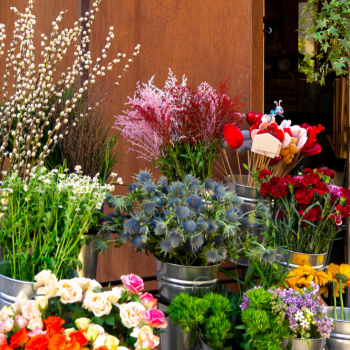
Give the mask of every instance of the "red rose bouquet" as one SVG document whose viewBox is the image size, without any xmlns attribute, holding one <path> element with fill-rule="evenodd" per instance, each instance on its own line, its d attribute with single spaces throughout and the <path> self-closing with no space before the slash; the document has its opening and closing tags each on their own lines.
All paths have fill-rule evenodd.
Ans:
<svg viewBox="0 0 350 350">
<path fill-rule="evenodd" d="M 271 176 L 271 170 L 253 170 L 252 175 L 264 200 L 268 201 L 270 209 L 266 214 L 263 220 L 268 228 L 268 235 L 276 246 L 303 253 L 314 254 L 321 254 L 326 252 L 330 243 L 335 237 L 342 227 L 342 219 L 348 218 L 350 214 L 350 189 L 329 185 L 329 180 L 335 176 L 331 169 L 316 169 L 305 169 L 302 176 L 293 177 L 289 175 L 283 178 Z"/>
</svg>

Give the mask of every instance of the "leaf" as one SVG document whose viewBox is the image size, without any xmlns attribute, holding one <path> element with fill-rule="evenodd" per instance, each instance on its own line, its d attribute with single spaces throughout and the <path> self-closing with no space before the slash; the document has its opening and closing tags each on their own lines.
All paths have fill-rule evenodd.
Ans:
<svg viewBox="0 0 350 350">
<path fill-rule="evenodd" d="M 108 314 L 110 315 L 105 315 L 104 318 L 105 323 L 109 325 L 114 326 L 115 324 L 115 319 L 113 313 Z"/>
<path fill-rule="evenodd" d="M 83 310 L 79 309 L 76 309 L 73 313 L 72 317 L 73 321 L 74 321 L 79 318 L 84 317 L 86 317 L 87 313 Z"/>
<path fill-rule="evenodd" d="M 104 319 L 101 317 L 94 317 L 93 320 L 93 322 L 97 324 L 102 326 L 104 322 Z"/>
</svg>

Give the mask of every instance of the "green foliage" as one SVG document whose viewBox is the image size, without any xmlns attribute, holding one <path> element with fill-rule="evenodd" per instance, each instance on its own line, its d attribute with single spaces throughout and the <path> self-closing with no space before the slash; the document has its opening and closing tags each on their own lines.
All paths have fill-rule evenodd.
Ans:
<svg viewBox="0 0 350 350">
<path fill-rule="evenodd" d="M 319 2 L 319 0 L 308 0 L 308 5 L 304 7 L 303 14 L 310 13 L 312 21 L 312 25 L 306 29 L 300 29 L 305 35 L 305 39 L 311 38 L 315 39 L 317 51 L 314 54 L 317 62 L 316 67 L 316 71 L 309 69 L 305 71 L 309 82 L 316 81 L 324 86 L 325 78 L 330 72 L 334 72 L 338 76 L 347 74 L 349 69 L 350 29 L 350 0 L 332 0 Z M 311 56 L 306 53 L 304 60 L 307 64 L 311 64 Z M 305 24 L 307 20 L 305 16 L 300 23 Z M 318 9 L 320 4 L 321 10 Z"/>
<path fill-rule="evenodd" d="M 187 142 L 178 141 L 174 142 L 174 145 L 166 145 L 164 148 L 164 157 L 161 153 L 158 158 L 154 163 L 169 180 L 174 181 L 183 181 L 186 174 L 191 174 L 197 178 L 201 179 L 203 181 L 212 176 L 212 167 L 220 148 L 220 142 L 217 140 L 207 141 L 209 142 L 198 141 L 194 144 Z"/>
<path fill-rule="evenodd" d="M 244 326 L 238 327 L 245 330 L 244 338 L 246 339 L 245 344 L 241 344 L 242 347 L 246 349 L 260 349 L 258 350 L 282 349 L 281 345 L 284 338 L 288 338 L 290 335 L 289 325 L 287 320 L 279 320 L 277 316 L 272 313 L 272 307 L 276 302 L 277 297 L 273 294 L 261 288 L 248 290 L 246 294 L 250 302 L 248 308 L 242 311 L 242 315 L 241 315 Z"/>
<path fill-rule="evenodd" d="M 194 296 L 190 296 L 186 294 L 181 294 L 175 297 L 168 308 L 168 313 L 173 323 L 180 326 L 185 333 L 191 332 L 191 344 L 199 334 L 205 343 L 215 349 L 224 349 L 225 340 L 231 338 L 231 326 L 230 317 L 232 310 L 230 301 L 225 297 L 218 294 L 210 293 L 201 298 Z"/>
<path fill-rule="evenodd" d="M 50 172 L 44 168 L 40 168 L 26 181 L 15 175 L 4 179 L 0 190 L 2 205 L 0 209 L 4 214 L 0 218 L 0 246 L 5 252 L 5 260 L 9 260 L 11 267 L 11 277 L 24 281 L 33 281 L 36 274 L 43 270 L 51 270 L 58 278 L 67 277 L 67 272 L 70 267 L 75 270 L 82 265 L 78 258 L 81 248 L 88 240 L 83 235 L 94 222 L 96 209 L 101 207 L 109 188 L 108 186 L 100 186 L 97 177 L 93 180 L 78 174 L 66 174 L 61 166 L 58 171 L 54 169 Z"/>
</svg>

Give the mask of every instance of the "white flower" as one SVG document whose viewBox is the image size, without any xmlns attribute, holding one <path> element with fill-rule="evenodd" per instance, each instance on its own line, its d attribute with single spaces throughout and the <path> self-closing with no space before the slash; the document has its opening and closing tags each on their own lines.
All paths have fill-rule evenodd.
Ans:
<svg viewBox="0 0 350 350">
<path fill-rule="evenodd" d="M 298 321 L 302 321 L 304 318 L 304 316 L 303 312 L 299 311 L 295 314 L 294 318 Z"/>
<path fill-rule="evenodd" d="M 88 340 L 92 342 L 95 341 L 98 335 L 101 335 L 105 333 L 105 331 L 103 327 L 99 325 L 95 324 L 90 324 L 87 330 L 86 337 Z"/>
<path fill-rule="evenodd" d="M 1 322 L 0 323 L 0 333 L 7 333 L 11 331 L 13 329 L 14 325 L 14 319 L 10 318 L 7 318 L 5 321 Z"/>
<path fill-rule="evenodd" d="M 22 291 L 17 295 L 15 302 L 12 306 L 15 313 L 17 314 L 21 314 L 22 310 L 23 307 L 28 300 L 28 298 L 26 294 Z M 2 311 L 1 309 L 0 316 L 1 321 L 2 319 Z"/>
<path fill-rule="evenodd" d="M 113 305 L 117 306 L 118 304 L 118 302 L 121 298 L 123 294 L 126 290 L 124 287 L 114 287 L 111 291 L 107 291 L 103 293 L 107 295 L 108 302 L 109 300 Z"/>
<path fill-rule="evenodd" d="M 46 310 L 48 306 L 49 301 L 48 300 L 47 296 L 44 296 L 40 295 L 36 297 L 36 300 L 38 304 L 40 310 Z"/>
<path fill-rule="evenodd" d="M 93 343 L 93 349 L 96 349 L 100 347 L 104 346 L 107 338 L 107 335 L 103 334 L 102 335 L 98 335 L 96 339 Z"/>
<path fill-rule="evenodd" d="M 43 286 L 45 285 L 47 281 L 52 280 L 56 281 L 57 284 L 57 279 L 55 275 L 49 270 L 43 270 L 35 276 L 34 279 L 36 281 L 34 284 L 34 289 L 36 289 L 41 286 Z"/>
<path fill-rule="evenodd" d="M 132 337 L 137 338 L 137 340 L 135 344 L 135 348 L 138 349 L 152 349 L 159 345 L 159 337 L 158 337 L 154 335 L 152 329 L 148 326 L 146 325 L 141 328 L 136 327 L 130 335 Z"/>
<path fill-rule="evenodd" d="M 82 289 L 77 282 L 76 282 L 72 280 L 69 280 L 65 279 L 67 280 L 62 280 L 57 283 L 58 294 L 61 296 L 61 302 L 65 304 L 78 302 L 82 300 Z"/>
<path fill-rule="evenodd" d="M 100 284 L 95 280 L 91 280 L 89 285 L 87 291 L 93 292 L 94 291 L 98 291 L 96 290 L 100 291 L 102 288 L 101 284 Z"/>
<path fill-rule="evenodd" d="M 144 314 L 146 309 L 145 309 L 143 305 L 137 302 L 129 302 L 131 303 L 122 304 L 118 306 L 120 310 L 120 315 L 123 325 L 128 328 L 132 328 L 139 327 L 142 323 L 144 319 Z"/>
<path fill-rule="evenodd" d="M 44 326 L 43 322 L 41 317 L 36 317 L 38 318 L 34 318 L 30 320 L 29 321 L 27 327 L 29 330 L 34 331 L 37 329 L 39 329 L 43 330 Z"/>
<path fill-rule="evenodd" d="M 39 309 L 38 304 L 36 300 L 28 300 L 22 309 L 22 316 L 29 320 L 36 318 L 41 317 L 41 312 Z"/>
<path fill-rule="evenodd" d="M 303 319 L 300 324 L 301 327 L 305 329 L 309 329 L 310 325 L 310 323 L 305 319 Z"/>
<path fill-rule="evenodd" d="M 77 325 L 78 329 L 82 329 L 86 330 L 88 329 L 90 324 L 91 324 L 91 320 L 88 318 L 82 317 L 84 318 L 80 318 L 75 320 L 75 324 Z"/>
<path fill-rule="evenodd" d="M 76 173 L 77 172 L 80 172 L 82 168 L 80 165 L 77 165 L 75 168 Z"/>
<path fill-rule="evenodd" d="M 118 348 L 119 343 L 119 339 L 116 337 L 111 335 L 107 335 L 106 342 L 105 340 L 105 345 L 108 349 L 109 350 L 117 350 Z"/>
<path fill-rule="evenodd" d="M 96 317 L 100 317 L 104 315 L 108 315 L 111 311 L 112 307 L 111 303 L 108 301 L 107 296 L 105 293 L 95 293 L 87 291 L 83 304 L 83 307 L 87 309 L 91 312 L 93 312 Z"/>
<path fill-rule="evenodd" d="M 82 289 L 84 294 L 87 291 L 92 281 L 91 279 L 82 277 L 78 277 L 80 278 L 74 278 L 71 280 L 75 281 Z M 94 281 L 96 282 L 95 279 Z M 102 289 L 102 286 L 101 287 Z"/>
<path fill-rule="evenodd" d="M 117 175 L 117 173 L 112 172 L 110 176 L 112 177 L 116 177 Z"/>
</svg>

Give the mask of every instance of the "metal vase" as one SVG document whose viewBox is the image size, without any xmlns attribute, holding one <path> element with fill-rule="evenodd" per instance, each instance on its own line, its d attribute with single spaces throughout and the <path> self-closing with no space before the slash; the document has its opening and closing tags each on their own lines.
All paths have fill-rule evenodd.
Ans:
<svg viewBox="0 0 350 350">
<path fill-rule="evenodd" d="M 302 341 L 301 339 L 297 338 L 292 340 L 292 346 L 291 350 L 325 350 L 326 342 L 325 338 L 315 339 L 311 339 L 311 347 L 309 347 L 306 341 Z M 283 349 L 287 350 L 288 340 L 289 339 L 284 339 L 282 343 L 282 345 Z"/>
<path fill-rule="evenodd" d="M 195 350 L 213 350 L 213 348 L 208 345 L 202 340 L 201 336 L 199 336 L 199 341 L 200 347 L 196 347 L 198 348 Z"/>
<path fill-rule="evenodd" d="M 219 265 L 211 266 L 184 266 L 162 262 L 157 260 L 156 262 L 157 276 L 157 286 L 159 293 L 161 299 L 169 303 L 179 294 L 184 293 L 191 295 L 203 295 L 213 291 L 218 279 Z M 168 318 L 168 326 L 165 333 L 161 333 L 161 346 L 162 350 L 196 350 L 198 342 L 196 341 L 192 344 L 189 345 L 190 339 L 190 333 L 185 334 L 178 325 L 174 326 Z M 159 309 L 166 313 L 166 306 L 159 303 Z"/>
<path fill-rule="evenodd" d="M 328 251 L 322 254 L 308 254 L 291 251 L 278 248 L 279 254 L 277 257 L 277 260 L 281 266 L 287 266 L 289 260 L 289 268 L 292 269 L 296 268 L 302 265 L 307 265 L 313 268 L 317 271 L 323 270 L 327 268 L 328 255 Z"/>
<path fill-rule="evenodd" d="M 350 349 L 350 308 L 344 308 L 344 316 L 345 320 L 344 321 L 336 319 L 334 321 L 334 328 L 332 333 L 330 339 L 327 340 L 327 345 L 329 350 L 346 350 Z M 334 307 L 327 307 L 327 313 L 330 317 L 334 319 Z M 341 308 L 337 306 L 337 315 L 339 319 L 341 312 Z"/>
<path fill-rule="evenodd" d="M 98 258 L 98 254 L 97 245 L 95 240 L 96 234 L 87 234 L 83 236 L 90 238 L 89 244 L 84 244 L 82 247 L 78 258 L 82 263 L 82 269 L 77 268 L 78 276 L 83 277 L 92 279 L 96 279 L 96 275 Z"/>
<path fill-rule="evenodd" d="M 34 282 L 30 282 L 22 281 L 18 280 L 7 277 L 10 273 L 10 261 L 5 261 L 0 263 L 0 309 L 6 305 L 10 305 L 14 303 L 18 294 L 22 291 L 28 296 L 28 298 L 35 296 L 35 291 L 33 287 Z"/>
</svg>

